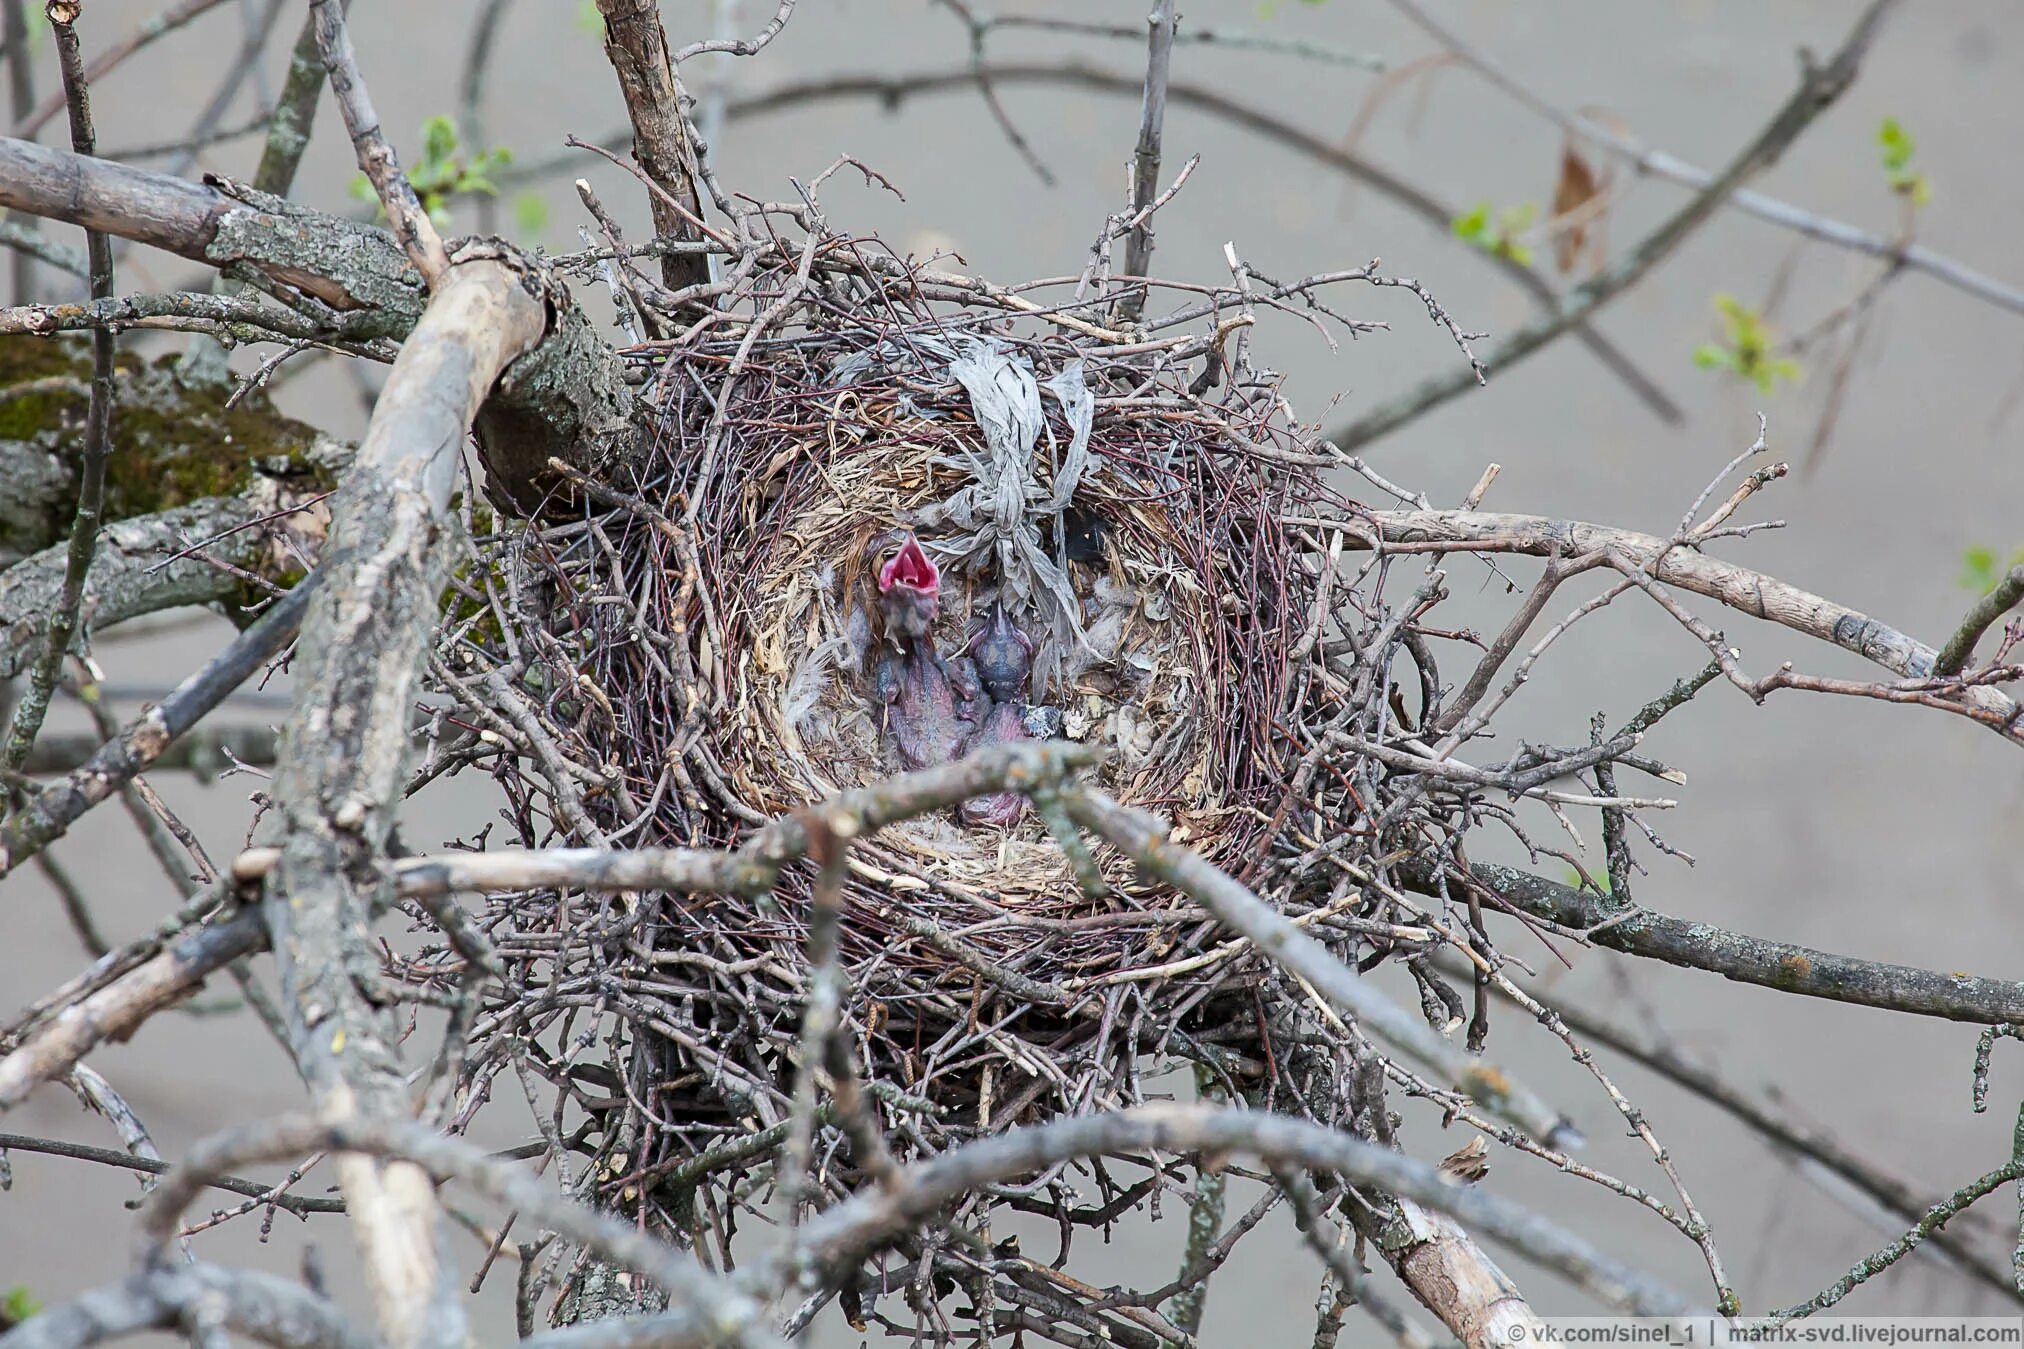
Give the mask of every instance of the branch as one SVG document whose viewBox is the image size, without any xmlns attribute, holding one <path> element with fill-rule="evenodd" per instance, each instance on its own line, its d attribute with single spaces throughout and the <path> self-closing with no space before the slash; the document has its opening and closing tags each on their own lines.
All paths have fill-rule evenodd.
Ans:
<svg viewBox="0 0 2024 1349">
<path fill-rule="evenodd" d="M 1745 149 L 1716 177 L 1704 185 L 1690 201 L 1609 268 L 1572 290 L 1552 313 L 1502 342 L 1482 363 L 1499 373 L 1539 350 L 1631 286 L 1676 249 L 1748 179 L 1777 161 L 1787 147 L 1853 84 L 1861 60 L 1893 0 L 1872 0 L 1834 57 L 1825 67 L 1807 67 L 1799 87 Z M 1475 369 L 1429 378 L 1414 389 L 1369 412 L 1331 438 L 1349 452 L 1413 420 L 1475 385 Z"/>
<path fill-rule="evenodd" d="M 195 1324 L 215 1325 L 264 1343 L 292 1349 L 377 1349 L 379 1341 L 354 1325 L 333 1304 L 298 1285 L 271 1275 L 199 1263 L 144 1271 L 43 1311 L 0 1339 L 6 1349 L 75 1349 L 151 1329 L 176 1330 Z"/>
<path fill-rule="evenodd" d="M 1787 1118 L 1733 1085 L 1723 1076 L 1699 1066 L 1668 1045 L 1644 1043 L 1610 1019 L 1561 1004 L 1554 1009 L 1569 1026 L 1587 1038 L 1629 1058 L 1719 1108 L 1781 1148 L 1822 1167 L 1904 1221 L 1916 1222 L 1931 1205 L 1910 1183 L 1869 1163 L 1824 1131 Z M 1977 1279 L 2013 1299 L 2024 1299 L 2012 1284 L 2009 1263 L 1999 1265 L 1971 1243 L 1943 1229 L 1932 1234 L 1934 1243 Z"/>
<path fill-rule="evenodd" d="M 1971 608 L 1956 631 L 1938 653 L 1932 664 L 1932 674 L 1936 676 L 1952 676 L 1962 672 L 1980 636 L 2003 615 L 2024 601 L 2024 564 L 2012 569 Z"/>
<path fill-rule="evenodd" d="M 1158 185 L 1172 49 L 1177 18 L 1173 0 L 1157 0 L 1148 20 L 1148 60 L 1143 89 L 1138 139 L 1131 162 L 1131 196 L 1127 217 L 1135 221 L 1127 239 L 1125 270 L 1130 277 L 1148 276 L 1154 243 L 1151 215 Z M 1136 322 L 1143 310 L 1146 292 L 1141 285 L 1128 290 L 1118 305 L 1118 322 Z"/>
<path fill-rule="evenodd" d="M 306 295 L 339 312 L 366 311 L 371 317 L 356 335 L 399 336 L 411 328 L 422 308 L 423 290 L 418 276 L 407 266 L 398 244 L 384 231 L 359 222 L 315 212 L 242 188 L 236 196 L 214 187 L 12 139 L 0 138 L 0 207 L 67 222 L 155 247 L 187 259 L 244 273 L 278 295 Z"/>
<path fill-rule="evenodd" d="M 14 1150 L 117 1167 L 158 1177 L 173 1169 L 170 1163 L 153 1157 L 133 1155 L 126 1152 L 20 1134 L 0 1133 L 0 1150 Z M 262 1199 L 283 1210 L 297 1214 L 344 1212 L 342 1200 L 285 1194 L 273 1194 L 273 1184 L 231 1175 L 217 1175 L 208 1180 L 208 1187 L 247 1197 Z"/>
<path fill-rule="evenodd" d="M 394 240 L 383 230 L 303 208 L 253 189 L 233 186 L 230 192 L 0 137 L 0 206 L 105 231 L 227 270 L 291 301 L 320 304 L 345 315 L 351 338 L 404 337 L 420 317 L 425 290 Z M 586 472 L 603 475 L 632 454 L 636 441 L 630 418 L 633 400 L 614 352 L 551 273 L 526 263 L 538 276 L 539 301 L 555 316 L 544 340 L 491 389 L 474 424 L 490 469 L 485 488 L 503 508 L 528 513 L 545 497 L 549 460 L 557 457 Z M 494 246 L 466 244 L 467 256 Z"/>
<path fill-rule="evenodd" d="M 1335 1175 L 1358 1185 L 1370 1185 L 1443 1213 L 1520 1251 L 1529 1259 L 1566 1276 L 1610 1306 L 1645 1315 L 1675 1315 L 1688 1310 L 1685 1299 L 1577 1236 L 1505 1199 L 1443 1179 L 1433 1167 L 1370 1142 L 1296 1118 L 1265 1112 L 1170 1105 L 1148 1105 L 1115 1112 L 1065 1118 L 976 1141 L 902 1170 L 897 1189 L 864 1191 L 804 1222 L 795 1263 L 808 1261 L 833 1274 L 854 1268 L 866 1255 L 931 1219 L 949 1202 L 991 1184 L 1033 1174 L 1063 1160 L 1148 1151 L 1216 1155 L 1243 1154 Z M 748 1263 L 746 1276 L 773 1282 L 778 1258 Z"/>
<path fill-rule="evenodd" d="M 439 1180 L 454 1180 L 548 1228 L 662 1284 L 704 1318 L 716 1343 L 777 1347 L 780 1342 L 757 1324 L 764 1309 L 751 1295 L 705 1269 L 690 1255 L 649 1237 L 627 1223 L 567 1199 L 524 1168 L 493 1159 L 469 1143 L 407 1121 L 351 1121 L 328 1123 L 297 1118 L 249 1125 L 205 1140 L 165 1177 L 141 1210 L 141 1232 L 154 1246 L 152 1259 L 164 1259 L 186 1208 L 213 1176 L 257 1162 L 312 1152 L 342 1153 L 354 1165 L 367 1157 L 415 1169 Z"/>
<path fill-rule="evenodd" d="M 1524 914 L 1579 930 L 1593 929 L 1592 942 L 1625 953 L 1719 974 L 1729 979 L 1802 996 L 1980 1024 L 2024 1021 L 2024 983 L 1869 961 L 1747 935 L 1638 907 L 1628 909 L 1594 893 L 1578 890 L 1517 869 L 1486 863 L 1473 863 L 1472 875 Z M 1443 894 L 1438 879 L 1424 863 L 1409 863 L 1400 870 L 1409 887 L 1433 897 Z"/>
<path fill-rule="evenodd" d="M 120 738 L 106 743 L 84 765 L 37 794 L 33 800 L 0 825 L 0 877 L 65 833 L 85 813 L 149 767 L 174 741 L 221 702 L 250 675 L 280 652 L 293 636 L 314 593 L 317 576 L 313 573 L 239 636 L 228 649 L 176 688 L 164 701 L 132 722 Z"/>
<path fill-rule="evenodd" d="M 188 933 L 127 974 L 39 1026 L 23 1044 L 0 1059 L 0 1112 L 19 1104 L 37 1084 L 68 1072 L 87 1053 L 105 1040 L 124 1041 L 150 1016 L 195 994 L 209 974 L 265 946 L 267 934 L 257 912 L 246 911 L 223 922 Z"/>
<path fill-rule="evenodd" d="M 894 108 L 907 98 L 991 83 L 1057 85 L 1119 95 L 1142 95 L 1142 80 L 1075 62 L 1061 64 L 1003 64 L 896 75 L 839 75 L 785 83 L 755 95 L 731 100 L 726 109 L 729 117 L 757 116 L 807 103 L 867 97 Z M 1346 176 L 1387 197 L 1407 213 L 1422 220 L 1441 239 L 1452 240 L 1451 223 L 1458 212 L 1397 175 L 1296 124 L 1230 98 L 1220 87 L 1170 80 L 1167 100 L 1218 118 Z M 1583 319 L 1577 319 L 1576 337 L 1664 423 L 1680 424 L 1683 413 L 1651 377 L 1640 371 L 1624 353 Z M 1554 308 L 1560 301 L 1552 285 L 1531 267 L 1508 257 L 1472 248 L 1471 255 L 1495 267 L 1543 307 Z M 540 172 L 541 164 L 502 175 L 502 181 Z"/>
<path fill-rule="evenodd" d="M 1922 271 L 1948 285 L 2018 313 L 2024 313 L 2024 290 L 1983 274 L 1950 257 L 1900 237 L 1876 235 L 1842 221 L 1807 211 L 1747 188 L 1734 193 L 1730 203 L 1739 210 L 1813 240 L 1886 260 L 1896 266 Z M 1660 177 L 1698 191 L 1708 186 L 1714 175 L 1664 151 L 1651 148 L 1607 122 L 1561 110 L 1529 90 L 1428 15 L 1418 0 L 1391 0 L 1394 5 L 1495 86 L 1571 135 L 1592 141 L 1627 161 L 1638 174 Z"/>
<path fill-rule="evenodd" d="M 342 0 L 311 0 L 310 13 L 315 26 L 317 46 L 353 145 L 357 162 L 374 188 L 406 257 L 432 289 L 441 283 L 450 265 L 444 245 L 385 135 L 360 72 L 346 24 Z"/>
<path fill-rule="evenodd" d="M 539 279 L 479 248 L 462 255 L 441 277 L 378 398 L 364 441 L 332 502 L 332 527 L 320 570 L 325 578 L 304 618 L 300 665 L 308 674 L 285 728 L 273 792 L 283 851 L 262 903 L 288 1011 L 291 1046 L 320 1114 L 335 1122 L 400 1119 L 412 1109 L 397 1049 L 402 1037 L 397 1011 L 368 997 L 359 977 L 379 964 L 370 924 L 386 897 L 359 878 L 384 852 L 409 753 L 408 716 L 438 620 L 438 597 L 449 570 L 449 500 L 458 478 L 460 450 L 481 404 L 508 365 L 543 339 L 547 310 Z M 383 1329 L 395 1347 L 461 1341 L 465 1318 L 437 1240 L 436 1201 L 426 1175 L 412 1166 L 380 1164 L 354 1155 L 338 1167 Z"/>
<path fill-rule="evenodd" d="M 1455 545 L 1470 551 L 1498 551 L 1543 556 L 1615 552 L 1634 566 L 1648 568 L 1651 579 L 1718 601 L 1730 607 L 1840 647 L 1910 680 L 1935 677 L 1935 650 L 1869 616 L 1779 580 L 1650 535 L 1577 521 L 1494 513 L 1426 511 L 1389 511 L 1370 513 L 1384 546 Z M 1958 690 L 1958 703 L 1996 725 L 2008 738 L 2019 739 L 2019 704 L 1994 688 L 1968 686 Z"/>
<path fill-rule="evenodd" d="M 1465 1053 L 1387 997 L 1241 884 L 1186 848 L 1170 843 L 1158 821 L 1086 788 L 1063 791 L 1061 801 L 1076 824 L 1100 836 L 1131 858 L 1145 875 L 1176 887 L 1256 945 L 1258 951 L 1309 985 L 1344 1014 L 1443 1075 L 1449 1084 L 1552 1147 L 1576 1138 L 1571 1123 L 1497 1065 Z"/>
<path fill-rule="evenodd" d="M 176 741 L 150 764 L 151 771 L 187 771 L 202 777 L 217 775 L 237 763 L 253 767 L 272 766 L 276 753 L 276 732 L 264 726 L 249 724 L 194 728 Z M 40 776 L 67 774 L 91 760 L 104 744 L 99 737 L 86 733 L 49 733 L 41 737 L 22 768 L 25 774 Z"/>
<path fill-rule="evenodd" d="M 701 208 L 695 147 L 691 144 L 680 105 L 679 87 L 656 0 L 596 0 L 605 25 L 605 51 L 618 79 L 634 133 L 634 154 L 650 181 L 663 191 L 649 195 L 656 235 L 661 239 L 692 242 L 700 239 Z M 700 255 L 663 255 L 662 282 L 671 290 L 709 282 L 708 258 Z"/>
<path fill-rule="evenodd" d="M 47 609 L 41 651 L 28 671 L 28 683 L 10 717 L 4 745 L 0 745 L 0 772 L 17 771 L 40 733 L 64 658 L 68 655 L 80 622 L 86 584 L 98 544 L 102 522 L 114 376 L 114 336 L 108 328 L 93 333 L 93 357 L 86 430 L 79 477 L 79 489 L 62 584 L 54 604 Z M 73 147 L 81 156 L 94 153 L 96 137 L 74 21 L 78 7 L 52 4 L 47 11 L 55 38 Z M 95 301 L 110 298 L 115 288 L 110 240 L 100 231 L 86 232 L 90 292 Z"/>
</svg>

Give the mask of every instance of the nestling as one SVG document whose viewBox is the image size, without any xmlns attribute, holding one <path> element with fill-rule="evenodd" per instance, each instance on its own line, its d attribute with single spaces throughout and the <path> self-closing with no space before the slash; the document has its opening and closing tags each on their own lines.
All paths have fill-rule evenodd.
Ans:
<svg viewBox="0 0 2024 1349">
<path fill-rule="evenodd" d="M 901 761 L 912 770 L 952 761 L 975 727 L 976 677 L 967 660 L 961 660 L 955 677 L 933 643 L 932 624 L 939 610 L 940 572 L 911 533 L 894 556 L 881 567 L 877 580 L 884 632 L 873 676 L 874 693 L 886 710 L 886 721 Z"/>
</svg>

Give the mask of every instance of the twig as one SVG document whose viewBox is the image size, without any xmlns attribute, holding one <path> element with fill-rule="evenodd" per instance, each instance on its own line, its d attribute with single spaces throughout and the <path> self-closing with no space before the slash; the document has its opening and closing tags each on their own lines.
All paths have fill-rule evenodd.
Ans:
<svg viewBox="0 0 2024 1349">
<path fill-rule="evenodd" d="M 1961 672 L 1972 655 L 1974 646 L 1984 632 L 2004 614 L 2024 601 L 2024 564 L 2013 568 L 1971 607 L 1961 624 L 1936 655 L 1932 665 L 1932 674 L 1937 677 L 1953 676 Z"/>
<path fill-rule="evenodd" d="M 1575 288 L 1551 314 L 1504 340 L 1484 361 L 1489 370 L 1506 370 L 1570 330 L 1575 322 L 1596 312 L 1616 295 L 1637 282 L 1703 224 L 1749 178 L 1777 161 L 1785 149 L 1854 82 L 1858 66 L 1892 0 L 1872 0 L 1827 66 L 1807 69 L 1797 90 L 1723 172 L 1702 186 L 1693 198 L 1609 268 Z M 1410 422 L 1474 385 L 1473 376 L 1456 373 L 1433 377 L 1339 431 L 1331 438 L 1346 450 L 1355 449 Z"/>
<path fill-rule="evenodd" d="M 62 591 L 46 626 L 46 643 L 9 720 L 4 747 L 0 745 L 0 773 L 18 772 L 39 734 L 64 660 L 77 636 L 87 580 L 97 548 L 108 460 L 111 454 L 110 423 L 113 395 L 115 344 L 111 330 L 101 327 L 92 332 L 93 360 L 85 439 L 80 461 L 78 493 Z M 73 150 L 82 157 L 94 155 L 96 143 L 90 99 L 74 23 L 80 6 L 74 3 L 51 4 L 48 10 L 60 64 Z M 87 231 L 91 296 L 102 302 L 115 292 L 111 245 L 104 232 Z M 5 853 L 0 851 L 0 875 L 6 870 Z"/>
<path fill-rule="evenodd" d="M 410 262 L 432 289 L 442 280 L 450 265 L 445 247 L 384 133 L 361 75 L 346 24 L 342 0 L 311 0 L 311 15 L 315 23 L 318 48 L 349 133 L 359 167 L 373 185 L 395 235 Z"/>
<path fill-rule="evenodd" d="M 1169 77 L 1176 19 L 1174 0 L 1157 0 L 1148 19 L 1148 53 L 1137 142 L 1131 162 L 1131 189 L 1129 215 L 1133 222 L 1126 243 L 1125 272 L 1132 277 L 1148 276 L 1155 239 L 1150 218 L 1152 205 L 1157 195 Z M 1134 324 L 1143 312 L 1146 293 L 1144 286 L 1130 286 L 1119 300 L 1116 319 L 1120 325 Z"/>
<path fill-rule="evenodd" d="M 123 737 L 105 744 L 82 766 L 38 794 L 31 803 L 0 826 L 0 877 L 63 834 L 86 812 L 161 757 L 168 747 L 288 643 L 302 620 L 320 573 L 312 573 L 243 633 L 225 651 L 175 689 L 167 698 L 129 725 Z"/>
</svg>

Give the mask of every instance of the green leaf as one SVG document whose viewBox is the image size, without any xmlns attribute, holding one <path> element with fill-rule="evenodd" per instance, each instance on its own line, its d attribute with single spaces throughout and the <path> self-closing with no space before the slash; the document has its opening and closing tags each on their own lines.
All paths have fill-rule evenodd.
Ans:
<svg viewBox="0 0 2024 1349">
<path fill-rule="evenodd" d="M 1719 293 L 1712 298 L 1723 328 L 1723 341 L 1695 347 L 1692 359 L 1699 368 L 1725 370 L 1752 383 L 1761 392 L 1770 393 L 1778 383 L 1796 381 L 1803 371 L 1794 359 L 1777 355 L 1777 347 L 1772 330 L 1759 313 L 1727 293 Z"/>
<path fill-rule="evenodd" d="M 1492 208 L 1488 201 L 1478 203 L 1469 211 L 1451 220 L 1451 230 L 1459 238 L 1474 241 L 1482 238 L 1488 227 Z"/>
<path fill-rule="evenodd" d="M 457 151 L 459 140 L 455 125 L 447 116 L 438 115 L 427 118 L 422 127 L 423 152 L 422 161 L 424 166 L 440 165 L 452 159 Z"/>
<path fill-rule="evenodd" d="M 16 1285 L 0 1295 L 0 1329 L 25 1322 L 39 1313 L 42 1307 L 30 1294 L 26 1286 Z"/>
</svg>

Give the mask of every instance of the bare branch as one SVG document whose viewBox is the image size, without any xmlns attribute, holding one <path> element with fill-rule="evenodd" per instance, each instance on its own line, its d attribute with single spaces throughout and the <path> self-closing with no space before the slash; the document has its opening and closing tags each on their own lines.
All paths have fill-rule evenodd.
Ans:
<svg viewBox="0 0 2024 1349">
<path fill-rule="evenodd" d="M 897 75 L 840 75 L 786 83 L 730 102 L 726 113 L 733 118 L 759 115 L 811 102 L 869 97 L 893 108 L 909 97 L 971 87 L 983 83 L 1058 85 L 1120 95 L 1142 95 L 1141 79 L 1079 64 L 1008 63 Z M 1458 211 L 1426 194 L 1421 188 L 1299 125 L 1232 98 L 1221 88 L 1184 81 L 1169 81 L 1168 101 L 1207 113 L 1353 179 L 1387 197 L 1442 238 L 1451 238 L 1450 224 Z M 1684 415 L 1661 387 L 1583 318 L 1576 319 L 1577 338 L 1662 421 L 1678 425 Z M 1471 255 L 1495 267 L 1543 308 L 1554 309 L 1560 301 L 1553 287 L 1533 269 L 1511 257 L 1473 249 Z M 546 166 L 535 164 L 502 177 L 539 174 Z"/>
<path fill-rule="evenodd" d="M 409 1111 L 394 1012 L 370 999 L 353 974 L 378 960 L 369 938 L 369 915 L 380 899 L 359 889 L 358 871 L 384 851 L 408 753 L 407 716 L 435 627 L 437 599 L 448 569 L 447 514 L 464 438 L 502 369 L 542 339 L 548 309 L 523 272 L 480 251 L 444 272 L 380 395 L 366 436 L 332 503 L 332 528 L 321 569 L 325 578 L 303 620 L 302 663 L 311 674 L 285 727 L 273 794 L 280 818 L 282 855 L 263 904 L 288 1008 L 291 1046 L 320 1112 L 337 1121 L 401 1118 Z M 385 1333 L 398 1348 L 462 1338 L 464 1316 L 436 1242 L 436 1204 L 426 1177 L 413 1168 L 353 1157 L 338 1166 Z"/>
<path fill-rule="evenodd" d="M 1595 944 L 1787 993 L 1971 1023 L 2024 1022 L 2024 983 L 1870 961 L 1756 937 L 1674 917 L 1643 907 L 1625 907 L 1600 896 L 1512 868 L 1478 862 L 1471 869 L 1475 878 L 1525 914 L 1579 931 L 1589 931 Z M 1429 868 L 1415 862 L 1400 869 L 1408 884 L 1425 894 L 1441 895 L 1440 883 Z"/>
<path fill-rule="evenodd" d="M 1157 195 L 1172 49 L 1177 18 L 1173 0 L 1157 0 L 1148 20 L 1148 59 L 1142 97 L 1139 132 L 1131 164 L 1131 195 L 1127 215 L 1133 222 L 1127 239 L 1125 269 L 1132 278 L 1148 276 L 1154 241 L 1150 212 Z M 1128 324 L 1136 321 L 1143 310 L 1146 292 L 1142 286 L 1130 286 L 1118 303 L 1118 322 Z"/>
<path fill-rule="evenodd" d="M 1706 222 L 1742 183 L 1776 162 L 1797 137 L 1853 84 L 1861 61 L 1893 0 L 1872 0 L 1832 60 L 1824 67 L 1808 67 L 1798 89 L 1722 172 L 1704 185 L 1690 201 L 1603 272 L 1576 287 L 1549 315 L 1501 342 L 1483 361 L 1487 369 L 1501 373 L 1570 330 L 1576 321 L 1590 315 L 1638 281 Z M 1351 451 L 1408 423 L 1473 386 L 1474 371 L 1436 376 L 1358 419 L 1331 438 Z"/>
<path fill-rule="evenodd" d="M 282 1349 L 377 1349 L 379 1342 L 326 1301 L 296 1284 L 267 1274 L 195 1263 L 149 1270 L 50 1308 L 17 1327 L 4 1338 L 10 1349 L 76 1349 L 147 1330 L 175 1329 L 199 1319 Z"/>
<path fill-rule="evenodd" d="M 1974 646 L 1984 632 L 2006 613 L 2024 601 L 2024 564 L 2013 568 L 1971 608 L 1956 631 L 1937 654 L 1932 664 L 1931 673 L 1937 677 L 1953 676 L 1961 672 L 1972 655 Z"/>
<path fill-rule="evenodd" d="M 1063 1159 L 1158 1149 L 1170 1153 L 1246 1154 L 1335 1175 L 1411 1199 L 1524 1252 L 1529 1259 L 1565 1274 L 1609 1305 L 1650 1315 L 1679 1314 L 1689 1307 L 1683 1298 L 1575 1236 L 1503 1199 L 1441 1178 L 1434 1168 L 1362 1139 L 1284 1115 L 1172 1105 L 1148 1105 L 1122 1111 L 1065 1118 L 979 1140 L 904 1170 L 898 1190 L 864 1192 L 810 1219 L 802 1228 L 802 1252 L 827 1270 L 842 1271 L 960 1196 L 994 1182 L 1036 1173 Z M 763 1265 L 747 1264 L 748 1274 Z"/>
<path fill-rule="evenodd" d="M 699 169 L 679 101 L 678 81 L 656 0 L 596 0 L 605 25 L 605 50 L 618 79 L 632 124 L 635 156 L 650 180 L 663 191 L 649 202 L 656 232 L 663 240 L 692 241 L 699 239 L 702 210 L 698 181 Z M 663 283 L 671 290 L 709 282 L 708 258 L 691 255 L 665 255 L 662 261 Z"/>
<path fill-rule="evenodd" d="M 18 1105 L 36 1085 L 64 1074 L 95 1046 L 109 1039 L 126 1040 L 151 1014 L 182 1001 L 199 989 L 209 974 L 265 945 L 266 933 L 257 913 L 249 910 L 217 925 L 200 928 L 170 943 L 162 951 L 105 988 L 58 1013 L 0 1061 L 0 1111 Z"/>
<path fill-rule="evenodd" d="M 1371 513 L 1384 546 L 1451 545 L 1468 550 L 1519 552 L 1536 556 L 1613 552 L 1637 567 L 1648 567 L 1651 580 L 1714 599 L 1730 607 L 1848 650 L 1910 680 L 1932 679 L 1937 654 L 1933 649 L 1869 616 L 1761 573 L 1717 560 L 1696 549 L 1683 548 L 1654 536 L 1581 522 L 1496 513 L 1395 511 Z M 2018 703 L 1994 688 L 1966 686 L 1950 697 L 2013 739 L 2020 737 Z"/>
<path fill-rule="evenodd" d="M 65 832 L 87 811 L 144 771 L 177 739 L 289 642 L 307 609 L 317 581 L 313 573 L 244 632 L 227 649 L 128 727 L 123 736 L 102 746 L 92 758 L 61 781 L 50 785 L 0 826 L 0 876 L 8 872 Z"/>
<path fill-rule="evenodd" d="M 93 331 L 93 364 L 78 496 L 60 596 L 47 611 L 41 654 L 28 671 L 28 683 L 10 717 L 4 745 L 0 745 L 0 773 L 17 771 L 39 735 L 62 663 L 77 634 L 86 585 L 101 531 L 107 461 L 111 451 L 110 424 L 114 377 L 114 337 L 108 328 Z M 81 156 L 93 156 L 97 143 L 75 25 L 76 7 L 51 6 L 48 11 L 58 53 L 73 150 Z M 112 297 L 114 281 L 110 241 L 102 231 L 87 232 L 90 292 L 97 301 Z"/>
<path fill-rule="evenodd" d="M 358 164 L 372 184 L 408 260 L 432 288 L 440 283 L 451 264 L 444 245 L 383 131 L 357 63 L 346 24 L 342 0 L 311 0 L 310 11 L 316 30 L 316 40 L 333 91 L 351 137 Z"/>
<path fill-rule="evenodd" d="M 1738 210 L 1816 241 L 1881 258 L 1894 265 L 1919 270 L 1966 293 L 2019 313 L 2024 313 L 2024 290 L 1986 275 L 1949 256 L 1899 237 L 1872 233 L 1840 220 L 1811 212 L 1751 189 L 1734 192 L 1731 202 Z M 1714 182 L 1714 175 L 1667 152 L 1649 146 L 1605 120 L 1563 110 L 1529 89 L 1429 14 L 1420 0 L 1392 0 L 1393 4 L 1489 82 L 1569 134 L 1596 143 L 1628 162 L 1638 174 L 1660 177 L 1698 191 Z"/>
</svg>

